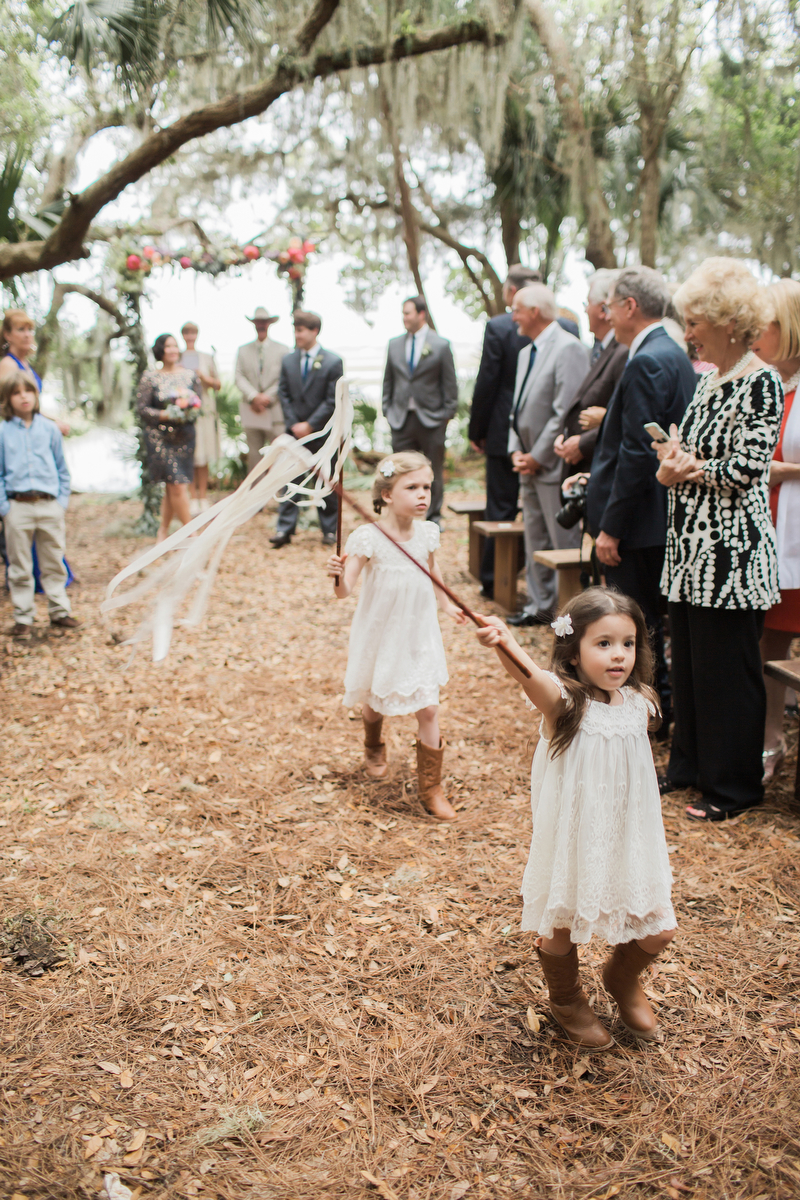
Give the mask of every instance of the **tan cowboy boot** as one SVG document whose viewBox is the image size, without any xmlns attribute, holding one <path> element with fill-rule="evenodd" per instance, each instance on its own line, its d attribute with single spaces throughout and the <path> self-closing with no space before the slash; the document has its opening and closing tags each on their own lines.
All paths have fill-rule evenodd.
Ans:
<svg viewBox="0 0 800 1200">
<path fill-rule="evenodd" d="M 639 982 L 639 974 L 659 956 L 641 950 L 635 940 L 615 946 L 612 954 L 603 967 L 602 976 L 605 987 L 617 1002 L 620 1018 L 625 1028 L 637 1038 L 650 1042 L 658 1037 L 658 1021 Z"/>
<path fill-rule="evenodd" d="M 605 1050 L 614 1045 L 613 1039 L 592 1010 L 580 982 L 577 949 L 574 944 L 567 955 L 552 955 L 542 949 L 538 938 L 535 946 L 548 987 L 550 1012 L 572 1042 L 588 1049 Z"/>
<path fill-rule="evenodd" d="M 370 722 L 361 714 L 364 727 L 365 769 L 368 776 L 375 779 L 383 778 L 387 772 L 386 747 L 381 737 L 383 718 L 379 717 L 376 721 Z"/>
<path fill-rule="evenodd" d="M 438 749 L 434 749 L 417 740 L 416 744 L 418 779 L 418 792 L 420 801 L 429 814 L 439 820 L 448 821 L 457 819 L 457 813 L 447 800 L 441 785 L 442 764 L 445 744 L 442 738 Z"/>
</svg>

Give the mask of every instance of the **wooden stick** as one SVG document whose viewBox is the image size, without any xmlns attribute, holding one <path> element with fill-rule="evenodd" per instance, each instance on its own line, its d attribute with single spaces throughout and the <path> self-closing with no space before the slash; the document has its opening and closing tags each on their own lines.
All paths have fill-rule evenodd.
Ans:
<svg viewBox="0 0 800 1200">
<path fill-rule="evenodd" d="M 339 486 L 337 493 L 338 504 L 336 538 L 336 553 L 337 557 L 341 557 L 342 537 L 343 501 L 343 492 L 341 487 L 341 483 L 343 476 L 343 466 L 342 453 L 344 442 L 340 442 L 340 455 L 338 480 Z M 341 576 L 337 574 L 334 578 L 334 588 L 338 586 Z"/>
<path fill-rule="evenodd" d="M 339 480 L 330 484 L 340 498 L 340 512 L 342 500 L 346 501 L 366 522 L 376 525 L 380 532 L 391 542 L 433 582 L 434 586 L 438 588 L 478 627 L 487 627 L 489 623 L 473 611 L 444 583 L 436 579 L 430 571 L 423 565 L 373 517 L 368 514 L 364 508 L 345 492 Z M 501 645 L 497 645 L 496 649 L 506 656 L 527 679 L 532 677 L 531 671 L 517 656 L 513 651 Z"/>
</svg>

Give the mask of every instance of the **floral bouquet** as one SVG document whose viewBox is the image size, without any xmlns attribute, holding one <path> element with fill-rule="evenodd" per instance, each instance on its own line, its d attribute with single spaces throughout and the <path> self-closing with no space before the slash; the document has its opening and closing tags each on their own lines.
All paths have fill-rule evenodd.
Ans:
<svg viewBox="0 0 800 1200">
<path fill-rule="evenodd" d="M 168 393 L 168 402 L 165 408 L 165 414 L 168 420 L 175 424 L 183 424 L 195 421 L 200 413 L 201 405 L 201 399 L 197 394 L 187 389 Z"/>
</svg>

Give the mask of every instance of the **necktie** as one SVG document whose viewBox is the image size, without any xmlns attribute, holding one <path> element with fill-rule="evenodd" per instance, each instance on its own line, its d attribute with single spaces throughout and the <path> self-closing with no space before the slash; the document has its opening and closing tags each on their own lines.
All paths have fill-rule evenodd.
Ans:
<svg viewBox="0 0 800 1200">
<path fill-rule="evenodd" d="M 596 337 L 591 354 L 590 366 L 594 364 L 600 356 L 602 352 L 602 341 Z"/>
<path fill-rule="evenodd" d="M 307 351 L 304 355 L 303 371 L 302 373 L 304 382 L 307 377 L 309 369 L 310 357 L 309 353 Z"/>
<path fill-rule="evenodd" d="M 411 338 L 411 344 L 409 362 L 409 370 L 412 374 L 414 369 L 415 351 L 415 337 L 412 333 Z"/>
<path fill-rule="evenodd" d="M 512 424 L 515 432 L 520 436 L 517 421 L 524 390 L 536 357 L 536 347 L 532 343 L 530 356 L 527 369 L 519 391 L 513 413 Z"/>
</svg>

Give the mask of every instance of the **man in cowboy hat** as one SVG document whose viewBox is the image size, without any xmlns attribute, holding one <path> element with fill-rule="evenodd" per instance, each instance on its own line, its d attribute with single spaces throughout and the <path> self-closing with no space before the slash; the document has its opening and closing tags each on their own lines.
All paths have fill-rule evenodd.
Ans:
<svg viewBox="0 0 800 1200">
<path fill-rule="evenodd" d="M 268 339 L 269 326 L 280 318 L 269 314 L 264 307 L 257 307 L 252 317 L 247 317 L 255 326 L 256 340 L 241 346 L 238 351 L 235 372 L 235 382 L 242 396 L 240 403 L 240 420 L 247 439 L 248 451 L 247 465 L 250 472 L 259 462 L 261 449 L 284 431 L 283 415 L 278 396 L 278 384 L 282 359 L 289 351 L 289 346 Z"/>
</svg>

